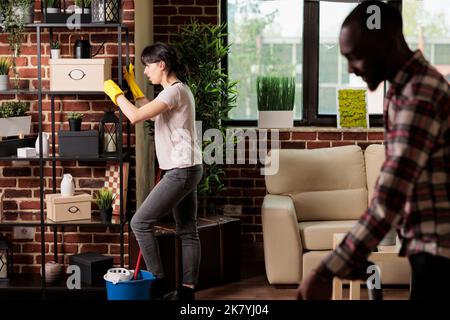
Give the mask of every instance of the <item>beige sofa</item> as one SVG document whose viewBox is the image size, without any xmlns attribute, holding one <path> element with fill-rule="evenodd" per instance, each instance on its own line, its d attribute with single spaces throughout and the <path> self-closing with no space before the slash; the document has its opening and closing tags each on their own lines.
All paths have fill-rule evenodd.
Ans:
<svg viewBox="0 0 450 320">
<path fill-rule="evenodd" d="M 384 145 L 369 145 L 364 153 L 358 145 L 338 147 L 307 150 L 279 150 L 269 153 L 269 164 L 275 161 L 275 156 L 279 157 L 279 168 L 277 174 L 265 176 L 267 191 L 262 207 L 262 220 L 266 274 L 270 284 L 296 284 L 310 272 L 326 255 L 333 247 L 333 233 L 348 232 L 368 206 L 384 157 Z M 398 257 L 394 261 L 384 262 L 380 265 L 383 284 L 409 284 L 410 268 L 406 258 Z"/>
</svg>

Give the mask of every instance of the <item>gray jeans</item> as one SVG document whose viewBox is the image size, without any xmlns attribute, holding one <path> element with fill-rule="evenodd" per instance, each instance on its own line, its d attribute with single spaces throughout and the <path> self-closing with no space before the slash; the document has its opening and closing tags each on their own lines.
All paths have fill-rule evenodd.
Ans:
<svg viewBox="0 0 450 320">
<path fill-rule="evenodd" d="M 177 168 L 166 171 L 163 177 L 146 198 L 133 217 L 130 225 L 135 235 L 141 250 L 148 270 L 158 278 L 164 277 L 159 248 L 154 231 L 154 226 L 157 221 L 172 212 L 176 223 L 176 231 L 181 240 L 182 248 L 183 284 L 198 284 L 199 269 L 201 254 L 200 242 L 197 230 L 197 194 L 196 190 L 198 183 L 201 181 L 203 170 L 202 164 L 186 168 Z"/>
</svg>

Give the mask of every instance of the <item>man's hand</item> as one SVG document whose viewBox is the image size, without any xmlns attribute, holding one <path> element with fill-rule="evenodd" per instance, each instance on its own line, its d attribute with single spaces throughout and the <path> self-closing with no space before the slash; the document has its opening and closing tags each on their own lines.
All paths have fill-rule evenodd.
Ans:
<svg viewBox="0 0 450 320">
<path fill-rule="evenodd" d="M 124 78 L 127 82 L 130 89 L 133 95 L 134 100 L 136 101 L 136 100 L 144 97 L 143 93 L 135 81 L 135 77 L 133 64 L 130 63 L 129 66 L 128 70 L 124 65 L 123 70 L 123 72 Z"/>
<path fill-rule="evenodd" d="M 104 82 L 104 91 L 110 98 L 114 103 L 114 104 L 118 105 L 117 103 L 117 99 L 119 96 L 124 94 L 122 90 L 113 80 L 108 80 Z"/>
<path fill-rule="evenodd" d="M 330 300 L 332 295 L 332 280 L 325 279 L 323 278 L 319 278 L 317 274 L 313 271 L 300 283 L 297 289 L 297 300 Z"/>
</svg>

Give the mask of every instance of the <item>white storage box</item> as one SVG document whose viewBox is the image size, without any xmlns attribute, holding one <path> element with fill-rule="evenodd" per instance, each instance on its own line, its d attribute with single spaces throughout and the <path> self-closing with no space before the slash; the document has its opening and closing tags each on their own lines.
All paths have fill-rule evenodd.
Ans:
<svg viewBox="0 0 450 320">
<path fill-rule="evenodd" d="M 34 148 L 28 147 L 24 147 L 22 148 L 18 148 L 17 151 L 17 157 L 21 158 L 34 157 L 36 156 L 36 149 Z"/>
<path fill-rule="evenodd" d="M 47 219 L 57 222 L 91 219 L 91 205 L 92 197 L 90 194 L 80 193 L 73 196 L 63 196 L 59 194 L 46 194 L 47 215 Z"/>
<path fill-rule="evenodd" d="M 104 81 L 111 79 L 111 66 L 112 60 L 108 58 L 103 59 L 49 59 L 50 69 L 50 91 L 99 91 L 103 92 Z"/>
</svg>

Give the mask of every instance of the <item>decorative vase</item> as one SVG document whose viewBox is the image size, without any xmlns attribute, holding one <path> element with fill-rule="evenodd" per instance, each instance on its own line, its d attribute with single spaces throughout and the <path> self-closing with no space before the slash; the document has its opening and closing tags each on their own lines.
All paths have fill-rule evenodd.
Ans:
<svg viewBox="0 0 450 320">
<path fill-rule="evenodd" d="M 61 195 L 64 196 L 73 196 L 74 194 L 74 183 L 73 178 L 71 174 L 64 174 L 61 184 Z"/>
<path fill-rule="evenodd" d="M 70 131 L 81 131 L 81 126 L 82 120 L 80 119 L 69 119 L 69 123 Z"/>
<path fill-rule="evenodd" d="M 45 264 L 45 279 L 46 283 L 52 283 L 57 281 L 60 277 L 62 273 L 62 264 L 57 263 L 53 261 L 50 261 Z M 41 271 L 41 276 L 42 274 L 42 269 Z"/>
<path fill-rule="evenodd" d="M 51 58 L 54 59 L 59 59 L 60 55 L 60 49 L 51 49 Z"/>
<path fill-rule="evenodd" d="M 43 148 L 42 153 L 43 156 L 48 156 L 49 152 L 49 137 L 50 137 L 49 133 L 45 132 L 43 132 L 42 135 L 42 144 Z M 35 144 L 36 154 L 39 155 L 40 155 L 39 142 L 39 136 L 36 140 Z"/>
<path fill-rule="evenodd" d="M 102 208 L 100 208 L 100 217 L 102 222 L 110 222 L 112 217 L 112 212 L 113 208 L 111 207 L 110 207 L 106 209 Z"/>
<path fill-rule="evenodd" d="M 0 91 L 4 91 L 8 90 L 9 82 L 9 76 L 7 75 L 0 75 Z"/>
</svg>

